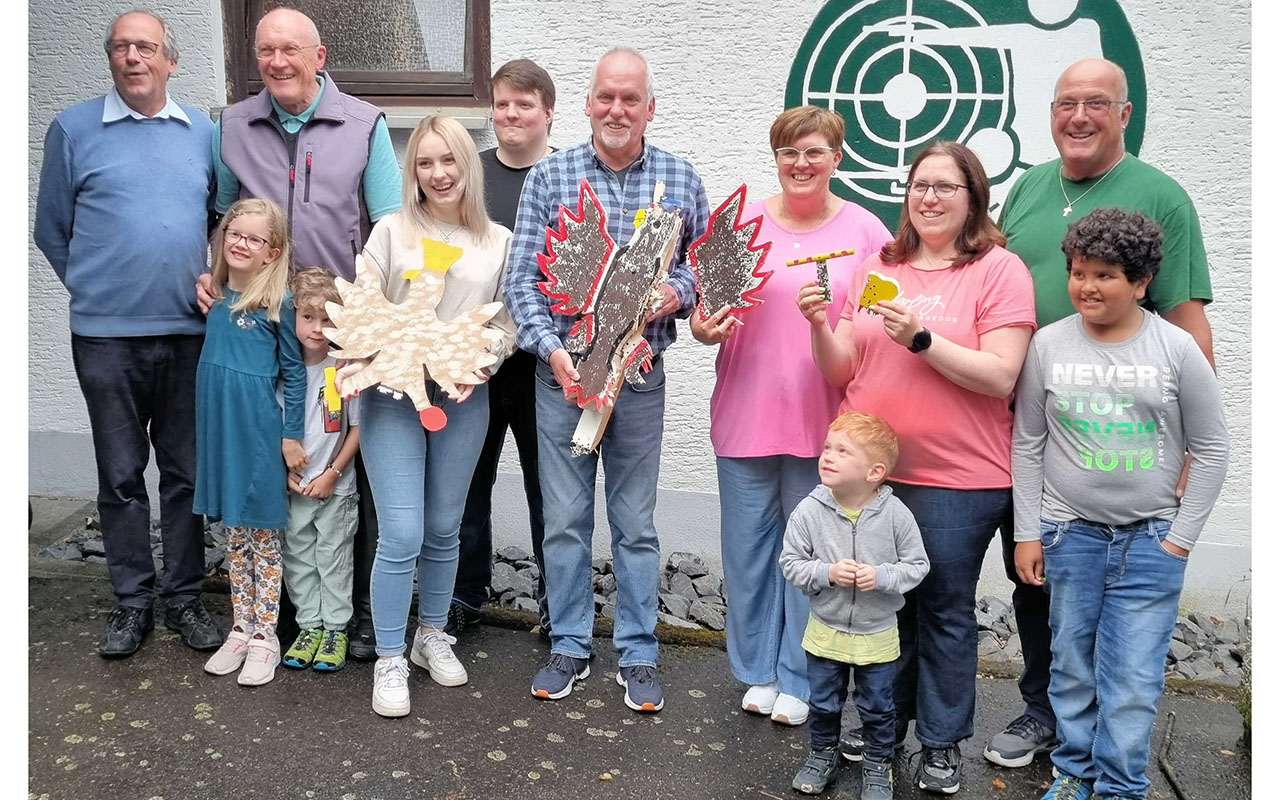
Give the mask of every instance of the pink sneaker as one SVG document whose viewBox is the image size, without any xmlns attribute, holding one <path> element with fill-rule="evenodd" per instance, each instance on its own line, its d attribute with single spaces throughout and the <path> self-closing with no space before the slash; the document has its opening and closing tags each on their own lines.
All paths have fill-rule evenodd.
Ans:
<svg viewBox="0 0 1280 800">
<path fill-rule="evenodd" d="M 244 632 L 233 628 L 221 646 L 207 661 L 203 667 L 206 672 L 216 675 L 225 675 L 240 669 L 246 658 L 248 645 L 251 637 L 251 633 Z"/>
<path fill-rule="evenodd" d="M 254 686 L 266 684 L 274 678 L 275 670 L 281 661 L 279 640 L 273 635 L 264 639 L 250 638 L 243 666 L 238 677 L 238 683 L 243 686 Z"/>
</svg>

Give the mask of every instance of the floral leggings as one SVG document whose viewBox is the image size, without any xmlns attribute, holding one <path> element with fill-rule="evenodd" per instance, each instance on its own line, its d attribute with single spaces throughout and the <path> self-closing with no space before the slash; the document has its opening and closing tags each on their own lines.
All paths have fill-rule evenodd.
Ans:
<svg viewBox="0 0 1280 800">
<path fill-rule="evenodd" d="M 260 633 L 267 637 L 274 635 L 278 621 L 282 576 L 282 531 L 278 529 L 261 529 L 246 527 L 229 527 L 228 531 L 227 554 L 234 621 L 247 632 Z"/>
</svg>

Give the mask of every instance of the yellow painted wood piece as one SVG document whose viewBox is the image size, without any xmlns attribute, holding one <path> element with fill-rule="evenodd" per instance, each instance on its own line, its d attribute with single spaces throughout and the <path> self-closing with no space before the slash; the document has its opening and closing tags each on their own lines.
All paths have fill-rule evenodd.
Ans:
<svg viewBox="0 0 1280 800">
<path fill-rule="evenodd" d="M 324 369 L 325 376 L 324 397 L 328 411 L 336 413 L 341 410 L 341 398 L 336 388 L 336 369 L 332 365 Z"/>
<path fill-rule="evenodd" d="M 824 262 L 831 259 L 852 255 L 856 252 L 853 248 L 791 260 L 786 262 L 786 266 L 794 266 L 816 262 Z"/>
</svg>

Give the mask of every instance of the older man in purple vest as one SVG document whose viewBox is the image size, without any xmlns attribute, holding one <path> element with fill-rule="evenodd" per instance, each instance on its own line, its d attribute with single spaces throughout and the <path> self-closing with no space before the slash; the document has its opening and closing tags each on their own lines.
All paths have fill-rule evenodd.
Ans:
<svg viewBox="0 0 1280 800">
<path fill-rule="evenodd" d="M 343 93 L 324 69 L 327 54 L 313 20 L 293 9 L 277 9 L 265 14 L 256 28 L 256 55 L 265 90 L 224 110 L 213 134 L 213 159 L 217 179 L 216 210 L 224 214 L 238 198 L 253 197 L 270 198 L 286 211 L 296 266 L 320 265 L 349 280 L 354 278 L 355 260 L 376 220 L 400 208 L 401 176 L 384 115 L 377 107 Z M 368 581 L 376 544 L 376 526 L 370 494 L 358 460 L 357 469 L 362 518 L 355 542 L 354 624 L 349 653 L 356 658 L 374 658 Z M 211 305 L 204 277 L 198 292 L 202 308 Z"/>
</svg>

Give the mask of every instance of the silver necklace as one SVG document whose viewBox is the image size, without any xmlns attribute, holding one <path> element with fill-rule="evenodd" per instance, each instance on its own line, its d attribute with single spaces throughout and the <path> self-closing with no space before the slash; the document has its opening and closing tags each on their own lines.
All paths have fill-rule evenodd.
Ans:
<svg viewBox="0 0 1280 800">
<path fill-rule="evenodd" d="M 462 225 L 451 224 L 452 232 L 445 231 L 444 223 L 433 218 L 432 221 L 433 225 L 443 241 L 447 244 L 452 244 L 452 240 L 462 229 Z"/>
<path fill-rule="evenodd" d="M 817 225 L 801 235 L 787 228 L 787 233 L 791 235 L 793 239 L 793 248 L 800 249 L 804 241 L 817 230 L 825 226 L 834 215 L 830 214 L 829 208 L 824 207 L 823 215 Z M 840 208 L 837 207 L 837 214 Z"/>
<path fill-rule="evenodd" d="M 1061 167 L 1059 171 L 1059 177 L 1060 187 L 1066 204 L 1063 210 L 1063 217 L 1068 216 L 1073 210 L 1074 203 L 1078 202 L 1101 183 L 1123 160 L 1126 154 L 1122 154 L 1121 158 L 1110 168 L 1091 186 L 1079 195 L 1074 201 L 1069 198 L 1066 192 Z"/>
</svg>

